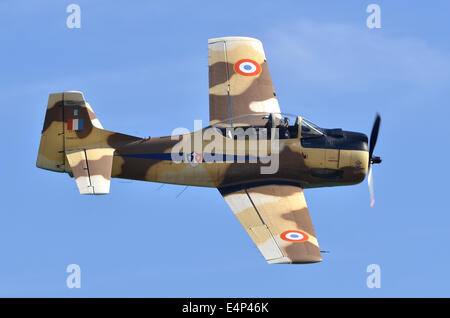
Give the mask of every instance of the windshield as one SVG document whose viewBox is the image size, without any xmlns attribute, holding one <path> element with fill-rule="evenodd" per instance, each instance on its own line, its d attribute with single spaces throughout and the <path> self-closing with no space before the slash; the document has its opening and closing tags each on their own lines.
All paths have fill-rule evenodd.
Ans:
<svg viewBox="0 0 450 318">
<path fill-rule="evenodd" d="M 324 135 L 323 129 L 316 125 L 310 121 L 304 118 L 302 120 L 302 125 L 301 129 L 302 133 L 302 138 L 315 137 L 319 137 L 323 135 Z"/>
</svg>

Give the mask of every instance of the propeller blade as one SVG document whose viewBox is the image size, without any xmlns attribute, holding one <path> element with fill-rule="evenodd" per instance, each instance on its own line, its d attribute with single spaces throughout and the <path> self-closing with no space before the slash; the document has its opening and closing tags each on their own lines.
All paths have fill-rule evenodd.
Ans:
<svg viewBox="0 0 450 318">
<path fill-rule="evenodd" d="M 370 197 L 371 199 L 370 204 L 371 208 L 373 208 L 375 204 L 374 189 L 373 183 L 372 168 L 372 164 L 369 164 L 368 178 L 368 182 Z"/>
<path fill-rule="evenodd" d="M 376 116 L 371 133 L 369 143 L 369 153 L 368 176 L 368 183 L 371 202 L 370 200 L 370 204 L 371 208 L 373 208 L 375 204 L 374 189 L 372 172 L 373 164 L 377 164 L 381 163 L 381 158 L 373 155 L 374 149 L 377 141 L 381 120 L 381 116 L 377 112 Z"/>
<path fill-rule="evenodd" d="M 380 115 L 377 113 L 376 117 L 372 130 L 370 137 L 369 152 L 369 159 L 372 163 L 374 149 L 377 141 L 379 130 L 381 119 Z"/>
</svg>

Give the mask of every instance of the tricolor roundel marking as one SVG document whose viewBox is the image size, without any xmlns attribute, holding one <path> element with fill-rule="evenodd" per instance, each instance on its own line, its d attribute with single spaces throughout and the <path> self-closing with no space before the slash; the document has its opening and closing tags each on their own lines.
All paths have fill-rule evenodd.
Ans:
<svg viewBox="0 0 450 318">
<path fill-rule="evenodd" d="M 249 59 L 242 59 L 240 60 L 234 64 L 234 70 L 239 74 L 245 76 L 255 76 L 259 74 L 261 72 L 262 68 L 261 68 L 260 64 L 253 60 Z"/>
<path fill-rule="evenodd" d="M 307 241 L 309 237 L 306 233 L 296 230 L 290 230 L 288 231 L 282 232 L 280 236 L 283 240 L 291 242 L 300 242 Z"/>
<path fill-rule="evenodd" d="M 191 152 L 186 154 L 186 161 L 190 163 L 192 166 L 196 166 L 201 163 L 202 163 L 203 159 L 203 155 L 200 153 L 195 152 Z"/>
</svg>

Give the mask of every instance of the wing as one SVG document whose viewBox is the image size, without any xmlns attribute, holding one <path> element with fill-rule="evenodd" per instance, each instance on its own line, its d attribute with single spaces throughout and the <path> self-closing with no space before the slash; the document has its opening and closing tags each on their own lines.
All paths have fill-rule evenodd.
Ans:
<svg viewBox="0 0 450 318">
<path fill-rule="evenodd" d="M 83 149 L 71 152 L 66 154 L 68 162 L 72 171 L 72 173 L 75 178 L 80 194 L 92 194 L 96 195 L 109 193 L 110 189 L 110 181 L 113 158 L 114 149 L 110 148 L 97 148 L 95 149 Z"/>
<path fill-rule="evenodd" d="M 268 263 L 293 263 L 298 264 L 320 262 L 322 259 L 318 243 L 315 235 L 302 189 L 296 186 L 284 185 L 266 185 L 229 191 L 223 188 L 219 190 L 242 225 L 246 230 Z"/>
<path fill-rule="evenodd" d="M 210 108 L 210 122 L 211 124 L 234 117 L 254 113 L 280 113 L 280 108 L 274 90 L 262 44 L 259 40 L 245 37 L 225 37 L 212 39 L 208 40 L 209 54 L 209 86 Z"/>
</svg>

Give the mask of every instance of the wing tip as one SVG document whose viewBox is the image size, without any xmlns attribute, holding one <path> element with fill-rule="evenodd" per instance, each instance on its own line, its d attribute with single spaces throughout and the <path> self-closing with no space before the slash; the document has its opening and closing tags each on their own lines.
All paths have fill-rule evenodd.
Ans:
<svg viewBox="0 0 450 318">
<path fill-rule="evenodd" d="M 249 37 L 239 36 L 226 36 L 224 37 L 212 38 L 208 39 L 208 44 L 212 44 L 218 42 L 224 41 L 226 42 L 245 41 L 253 41 L 261 43 L 262 42 L 258 39 Z"/>
<path fill-rule="evenodd" d="M 294 260 L 287 257 L 284 257 L 275 259 L 267 260 L 268 265 L 269 264 L 310 264 L 317 263 L 322 261 L 322 257 L 320 256 L 311 256 L 301 259 L 294 259 Z"/>
</svg>

